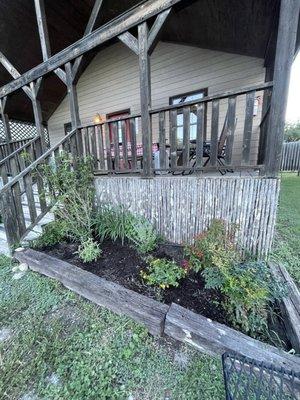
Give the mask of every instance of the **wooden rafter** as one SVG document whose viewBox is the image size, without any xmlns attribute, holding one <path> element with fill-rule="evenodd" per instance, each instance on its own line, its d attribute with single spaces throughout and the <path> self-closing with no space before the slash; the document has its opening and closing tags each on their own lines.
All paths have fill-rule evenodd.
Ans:
<svg viewBox="0 0 300 400">
<path fill-rule="evenodd" d="M 43 61 L 47 61 L 51 56 L 51 49 L 48 31 L 45 11 L 44 0 L 34 0 L 38 27 L 41 47 L 42 51 Z M 66 75 L 64 71 L 60 68 L 59 68 L 54 71 L 57 76 L 66 84 Z"/>
<path fill-rule="evenodd" d="M 169 8 L 158 15 L 151 29 L 150 30 L 148 37 L 148 53 L 151 54 L 157 42 L 160 33 L 164 24 L 170 13 L 171 9 L 172 8 Z"/>
<path fill-rule="evenodd" d="M 83 37 L 84 37 L 91 33 L 93 30 L 98 16 L 103 2 L 103 0 L 95 0 L 95 1 L 91 14 L 84 33 Z M 73 67 L 73 71 L 72 72 L 74 76 L 74 79 L 76 79 L 76 76 L 79 69 L 81 65 L 82 59 L 82 55 L 75 60 Z"/>
<path fill-rule="evenodd" d="M 14 79 L 16 79 L 20 77 L 21 75 L 19 72 L 4 55 L 1 51 L 0 54 L 0 62 L 3 66 L 9 73 Z M 32 95 L 31 90 L 28 86 L 24 86 L 22 89 L 30 99 L 32 99 Z"/>
<path fill-rule="evenodd" d="M 60 52 L 54 55 L 46 61 L 37 66 L 25 73 L 19 78 L 5 85 L 0 88 L 0 98 L 1 98 L 15 91 L 33 81 L 34 81 L 74 59 L 117 36 L 146 20 L 169 8 L 173 5 L 178 3 L 182 0 L 148 0 L 148 1 L 132 9 L 97 29 Z"/>
</svg>

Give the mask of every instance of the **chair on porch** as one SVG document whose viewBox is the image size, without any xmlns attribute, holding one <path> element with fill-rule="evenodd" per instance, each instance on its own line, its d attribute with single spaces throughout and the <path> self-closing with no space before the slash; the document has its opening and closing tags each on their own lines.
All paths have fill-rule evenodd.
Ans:
<svg viewBox="0 0 300 400">
<path fill-rule="evenodd" d="M 222 167 L 226 165 L 225 163 L 226 151 L 226 144 L 229 134 L 229 130 L 227 125 L 228 119 L 228 113 L 227 111 L 226 115 L 221 133 L 218 143 L 217 154 L 217 163 Z M 210 143 L 207 143 L 207 147 L 204 152 L 203 156 L 207 158 L 203 166 L 205 167 L 209 162 L 211 158 L 211 152 Z M 225 176 L 226 172 L 230 172 L 233 173 L 233 169 L 219 169 L 220 174 Z M 231 134 L 234 135 L 235 130 L 237 123 L 237 118 L 236 118 L 233 131 Z"/>
</svg>

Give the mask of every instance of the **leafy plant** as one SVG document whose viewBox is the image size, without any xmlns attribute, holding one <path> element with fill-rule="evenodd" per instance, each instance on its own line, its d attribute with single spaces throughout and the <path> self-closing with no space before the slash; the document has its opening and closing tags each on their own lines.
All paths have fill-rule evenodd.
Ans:
<svg viewBox="0 0 300 400">
<path fill-rule="evenodd" d="M 241 261 L 241 257 L 234 241 L 235 230 L 235 226 L 227 227 L 224 221 L 220 220 L 213 220 L 208 230 L 195 237 L 195 240 L 193 245 L 185 247 L 185 255 L 188 259 L 189 268 L 197 272 L 209 267 L 216 267 L 222 269 L 228 269 L 233 265 Z"/>
<path fill-rule="evenodd" d="M 42 235 L 37 238 L 33 243 L 33 247 L 38 248 L 47 247 L 52 246 L 66 239 L 67 235 L 68 228 L 67 223 L 66 221 L 59 219 L 57 219 L 53 221 L 44 226 Z"/>
<path fill-rule="evenodd" d="M 92 159 L 76 159 L 76 168 L 73 168 L 74 161 L 69 155 L 62 153 L 55 161 L 55 165 L 46 164 L 41 167 L 41 171 L 37 170 L 37 172 L 44 180 L 48 191 L 45 195 L 49 196 L 52 203 L 55 204 L 55 213 L 59 219 L 65 221 L 67 225 L 67 232 L 69 238 L 83 242 L 92 236 L 93 226 L 93 214 L 94 198 L 95 192 L 93 182 L 93 178 Z"/>
<path fill-rule="evenodd" d="M 128 232 L 132 226 L 133 215 L 126 210 L 124 206 L 114 206 L 107 204 L 102 204 L 99 208 L 99 210 L 96 216 L 95 229 L 101 241 L 108 238 L 114 241 L 120 239 L 123 244 Z"/>
<path fill-rule="evenodd" d="M 298 141 L 300 140 L 300 121 L 299 121 L 295 123 L 287 123 L 285 127 L 285 133 L 284 135 L 285 141 L 289 142 Z"/>
<path fill-rule="evenodd" d="M 285 295 L 285 291 L 281 283 L 272 276 L 266 263 L 262 261 L 250 261 L 245 263 L 232 266 L 229 270 L 221 270 L 214 267 L 206 268 L 203 272 L 206 282 L 206 288 L 218 288 L 226 297 L 225 306 L 234 325 L 253 336 L 263 335 L 268 329 L 267 320 L 270 304 L 275 302 L 275 300 L 280 299 Z"/>
<path fill-rule="evenodd" d="M 90 238 L 85 241 L 82 242 L 79 247 L 77 253 L 82 261 L 85 263 L 89 262 L 94 261 L 100 256 L 102 252 L 98 243 L 97 243 L 91 238 Z"/>
<path fill-rule="evenodd" d="M 130 224 L 127 228 L 126 235 L 128 239 L 132 242 L 139 252 L 144 254 L 150 252 L 155 249 L 158 241 L 158 237 L 154 228 L 145 218 L 141 217 L 134 217 L 130 220 Z"/>
<path fill-rule="evenodd" d="M 161 259 L 150 257 L 148 257 L 149 267 L 148 265 L 147 271 L 141 271 L 140 274 L 143 279 L 148 283 L 146 284 L 157 286 L 163 289 L 168 288 L 171 286 L 178 287 L 179 285 L 179 280 L 186 276 L 186 270 L 174 262 L 163 258 Z"/>
<path fill-rule="evenodd" d="M 284 295 L 284 290 L 281 284 L 272 276 L 266 263 L 259 261 L 252 261 L 244 262 L 234 242 L 234 229 L 227 230 L 224 221 L 214 220 L 207 231 L 196 237 L 194 245 L 186 247 L 185 253 L 188 258 L 185 262 L 189 269 L 202 272 L 208 289 L 218 289 L 224 294 L 225 298 L 223 305 L 227 311 L 233 325 L 247 333 L 255 337 L 263 336 L 267 333 L 268 329 L 267 319 L 270 308 L 270 304 Z"/>
</svg>

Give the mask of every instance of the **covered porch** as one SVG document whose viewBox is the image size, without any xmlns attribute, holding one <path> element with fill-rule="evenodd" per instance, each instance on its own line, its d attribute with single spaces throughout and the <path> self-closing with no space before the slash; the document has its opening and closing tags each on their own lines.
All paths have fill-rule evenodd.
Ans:
<svg viewBox="0 0 300 400">
<path fill-rule="evenodd" d="M 123 198 L 139 212 L 150 216 L 156 226 L 166 227 L 175 241 L 188 240 L 205 228 L 213 218 L 219 217 L 240 225 L 240 235 L 245 238 L 245 248 L 260 256 L 267 254 L 271 246 L 275 222 L 279 185 L 277 177 L 280 166 L 284 121 L 290 67 L 299 43 L 299 4 L 295 1 L 224 2 L 218 1 L 213 5 L 209 2 L 196 1 L 174 0 L 147 0 L 123 13 L 115 7 L 116 18 L 107 20 L 99 12 L 102 2 L 96 0 L 81 39 L 52 55 L 47 22 L 47 5 L 41 0 L 35 2 L 34 18 L 37 18 L 43 61 L 19 73 L 7 56 L 0 57 L 1 64 L 14 79 L 0 88 L 1 115 L 5 132 L 9 132 L 9 114 L 17 118 L 19 113 L 36 124 L 37 136 L 0 161 L 0 168 L 3 186 L 1 193 L 1 206 L 8 243 L 12 246 L 21 241 L 38 224 L 51 208 L 46 195 L 48 188 L 42 175 L 35 172 L 46 163 L 58 168 L 60 155 L 63 151 L 71 156 L 73 169 L 78 158 L 92 157 L 99 199 L 124 203 L 121 194 L 125 179 L 128 185 Z M 264 73 L 263 77 L 255 72 L 253 80 L 258 83 L 237 87 L 218 75 L 218 87 L 227 87 L 219 92 L 214 88 L 180 91 L 169 97 L 169 105 L 164 101 L 157 107 L 152 105 L 151 61 L 153 52 L 159 41 L 173 42 L 260 59 Z M 130 110 L 116 116 L 116 106 L 108 112 L 91 107 L 90 114 L 98 116 L 93 123 L 82 117 L 82 104 L 78 90 L 80 83 L 80 71 L 85 68 L 95 53 L 104 54 L 104 50 L 120 41 L 135 55 L 138 68 L 139 89 L 137 112 L 133 112 L 133 101 L 129 92 L 127 100 Z M 49 124 L 50 142 L 56 138 L 48 150 L 44 132 L 44 122 L 51 121 L 58 103 L 46 102 L 47 95 L 58 100 L 65 94 L 68 112 L 58 126 L 59 138 L 53 134 L 53 124 Z M 173 219 L 178 207 L 182 207 L 183 218 Z M 96 29 L 99 22 L 99 14 L 106 22 Z M 25 218 L 24 207 L 27 207 L 29 217 Z M 51 15 L 51 24 L 55 24 L 55 16 Z M 165 214 L 157 212 L 165 206 Z M 137 188 L 128 194 L 128 187 Z M 114 193 L 106 189 L 110 185 Z M 140 192 L 145 185 L 148 190 Z M 32 114 L 27 110 L 32 105 Z M 24 152 L 29 156 L 24 159 Z"/>
</svg>

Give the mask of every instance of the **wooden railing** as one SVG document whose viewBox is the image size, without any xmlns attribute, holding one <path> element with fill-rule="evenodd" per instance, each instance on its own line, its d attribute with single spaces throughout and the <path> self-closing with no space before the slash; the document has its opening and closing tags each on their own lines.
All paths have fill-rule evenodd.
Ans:
<svg viewBox="0 0 300 400">
<path fill-rule="evenodd" d="M 29 165 L 38 158 L 42 155 L 42 146 L 40 137 L 36 137 L 28 141 L 24 140 L 25 143 L 19 147 L 6 157 L 0 161 L 0 176 L 2 180 L 2 185 L 4 185 L 8 182 L 8 178 L 17 176 L 20 173 Z"/>
<path fill-rule="evenodd" d="M 56 145 L 36 159 L 28 166 L 4 185 L 0 192 L 0 209 L 3 221 L 5 227 L 8 244 L 12 248 L 20 243 L 21 241 L 47 213 L 53 205 L 47 197 L 48 190 L 40 165 L 51 163 L 54 169 L 57 166 L 59 153 L 63 150 L 72 154 L 74 160 L 80 155 L 79 151 L 80 147 L 78 142 L 77 131 L 73 130 Z M 28 144 L 29 148 L 36 146 L 39 140 Z M 24 212 L 25 208 L 28 209 L 29 219 L 25 217 Z M 35 147 L 36 152 L 38 147 Z"/>
<path fill-rule="evenodd" d="M 29 138 L 25 139 L 12 141 L 8 143 L 7 142 L 3 143 L 0 143 L 0 161 L 7 157 L 13 152 L 17 150 L 24 145 L 32 140 L 32 138 Z"/>
<path fill-rule="evenodd" d="M 255 103 L 258 97 L 262 98 L 264 91 L 272 89 L 272 81 L 260 85 L 205 97 L 199 100 L 164 107 L 150 110 L 152 133 L 152 152 L 151 156 L 153 160 L 152 171 L 156 173 L 170 172 L 189 173 L 196 171 L 259 169 L 263 166 L 257 163 L 258 141 L 261 117 L 261 109 L 255 114 Z M 142 136 L 140 120 L 140 115 L 132 115 L 122 118 L 95 125 L 79 127 L 79 134 L 82 139 L 84 153 L 93 156 L 95 171 L 100 174 L 142 173 L 145 154 L 142 144 Z M 254 136 L 253 125 L 254 117 L 256 131 Z"/>
</svg>

